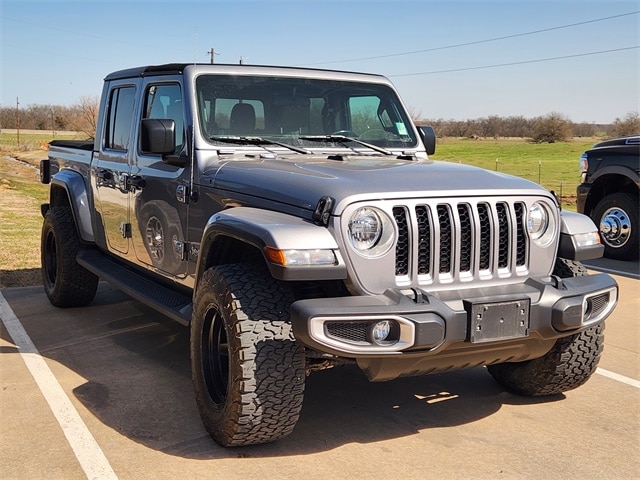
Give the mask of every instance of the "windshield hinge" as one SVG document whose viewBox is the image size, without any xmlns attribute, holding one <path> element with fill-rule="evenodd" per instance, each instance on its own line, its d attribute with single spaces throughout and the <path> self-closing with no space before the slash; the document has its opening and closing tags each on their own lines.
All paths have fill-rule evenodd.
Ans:
<svg viewBox="0 0 640 480">
<path fill-rule="evenodd" d="M 328 196 L 322 196 L 318 202 L 314 212 L 312 216 L 312 219 L 316 225 L 323 226 L 327 226 L 328 224 L 332 209 L 334 204 L 334 200 Z"/>
<path fill-rule="evenodd" d="M 398 154 L 397 159 L 400 160 L 414 160 L 417 158 L 415 152 L 404 152 L 404 150 L 399 156 Z"/>
</svg>

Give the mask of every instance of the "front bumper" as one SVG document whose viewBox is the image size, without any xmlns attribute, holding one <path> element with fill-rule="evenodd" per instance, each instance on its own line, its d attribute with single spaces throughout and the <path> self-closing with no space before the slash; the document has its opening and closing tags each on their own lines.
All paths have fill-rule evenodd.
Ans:
<svg viewBox="0 0 640 480">
<path fill-rule="evenodd" d="M 382 295 L 299 300 L 292 305 L 291 318 L 295 337 L 310 348 L 333 355 L 355 358 L 362 364 L 384 362 L 386 358 L 414 358 L 409 363 L 413 369 L 419 356 L 420 370 L 458 368 L 467 365 L 469 359 L 476 365 L 505 361 L 520 361 L 541 356 L 549 350 L 557 338 L 577 333 L 604 321 L 614 308 L 617 301 L 617 283 L 607 274 L 597 274 L 563 279 L 556 277 L 528 280 L 523 283 L 497 287 L 438 292 L 437 296 L 417 289 L 407 291 L 389 290 Z M 371 334 L 374 325 L 386 321 L 393 325 L 389 338 L 382 342 L 375 340 Z M 455 356 L 442 364 L 437 358 Z M 403 374 L 404 367 L 397 367 L 401 370 L 392 375 Z"/>
</svg>

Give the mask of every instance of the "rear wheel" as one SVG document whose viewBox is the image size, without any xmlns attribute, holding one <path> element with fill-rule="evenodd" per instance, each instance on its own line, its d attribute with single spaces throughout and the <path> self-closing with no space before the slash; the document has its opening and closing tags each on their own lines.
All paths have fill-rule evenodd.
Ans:
<svg viewBox="0 0 640 480">
<path fill-rule="evenodd" d="M 596 370 L 604 346 L 604 322 L 577 334 L 558 339 L 549 352 L 542 357 L 524 362 L 516 362 L 491 365 L 487 367 L 492 376 L 505 388 L 521 395 L 530 396 L 542 396 L 558 394 L 576 388 L 585 383 Z M 562 259 L 557 259 L 554 274 L 564 278 L 587 275 L 586 269 L 578 262 Z"/>
<path fill-rule="evenodd" d="M 238 446 L 270 442 L 290 434 L 297 422 L 302 405 L 305 376 L 305 359 L 303 347 L 294 340 L 289 321 L 289 308 L 294 298 L 286 284 L 273 280 L 266 271 L 256 266 L 237 264 L 211 268 L 205 272 L 197 291 L 191 328 L 191 352 L 192 374 L 197 404 L 205 427 L 216 442 L 223 446 Z"/>
<path fill-rule="evenodd" d="M 41 260 L 43 281 L 45 292 L 50 302 L 56 307 L 72 307 L 88 305 L 94 298 L 97 290 L 99 278 L 77 263 L 76 256 L 80 248 L 80 241 L 75 224 L 72 212 L 69 207 L 53 207 L 46 213 L 43 225 L 41 239 Z"/>
</svg>

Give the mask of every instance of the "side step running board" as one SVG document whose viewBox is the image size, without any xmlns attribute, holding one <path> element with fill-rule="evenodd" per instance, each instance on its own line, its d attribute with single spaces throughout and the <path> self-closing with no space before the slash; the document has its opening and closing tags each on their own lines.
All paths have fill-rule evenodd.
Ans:
<svg viewBox="0 0 640 480">
<path fill-rule="evenodd" d="M 190 297 L 183 295 L 149 280 L 143 276 L 116 263 L 94 249 L 81 249 L 77 255 L 77 262 L 85 268 L 134 298 L 172 319 L 186 326 L 190 323 L 192 311 L 192 302 Z"/>
</svg>

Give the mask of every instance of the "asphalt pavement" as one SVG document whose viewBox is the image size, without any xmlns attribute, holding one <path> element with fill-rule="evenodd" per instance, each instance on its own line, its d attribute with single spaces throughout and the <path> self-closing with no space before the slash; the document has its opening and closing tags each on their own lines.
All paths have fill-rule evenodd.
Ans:
<svg viewBox="0 0 640 480">
<path fill-rule="evenodd" d="M 345 367 L 315 373 L 308 377 L 302 416 L 291 437 L 267 445 L 229 449 L 220 448 L 209 437 L 201 424 L 193 396 L 188 359 L 188 330 L 159 315 L 103 282 L 94 303 L 86 308 L 56 309 L 49 304 L 41 287 L 13 288 L 1 290 L 0 373 L 0 479 L 107 479 L 385 479 L 625 479 L 640 478 L 640 350 L 639 338 L 640 280 L 616 274 L 620 289 L 619 305 L 607 322 L 604 351 L 598 372 L 583 386 L 563 395 L 538 399 L 524 398 L 505 392 L 483 368 L 370 384 L 357 368 Z"/>
</svg>

